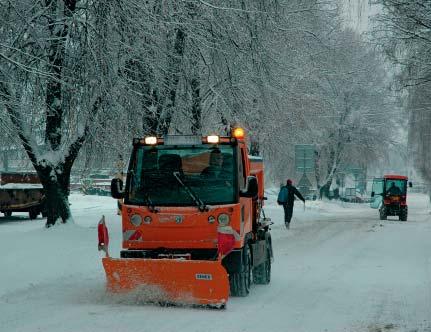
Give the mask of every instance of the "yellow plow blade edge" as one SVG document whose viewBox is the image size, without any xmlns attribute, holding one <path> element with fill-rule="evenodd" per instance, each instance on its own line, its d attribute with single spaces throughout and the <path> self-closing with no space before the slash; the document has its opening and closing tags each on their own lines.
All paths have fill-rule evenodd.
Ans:
<svg viewBox="0 0 431 332">
<path fill-rule="evenodd" d="M 184 304 L 192 304 L 222 306 L 226 303 L 229 295 L 229 282 L 227 273 L 220 261 L 188 260 L 166 259 L 143 259 L 125 258 L 117 259 L 109 258 L 103 258 L 103 264 L 107 278 L 107 289 L 112 292 L 121 293 L 140 291 L 152 301 L 163 301 Z"/>
</svg>

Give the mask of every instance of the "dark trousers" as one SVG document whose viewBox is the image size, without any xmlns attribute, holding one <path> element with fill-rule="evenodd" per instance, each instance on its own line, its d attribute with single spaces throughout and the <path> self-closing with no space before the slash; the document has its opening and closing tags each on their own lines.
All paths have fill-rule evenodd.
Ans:
<svg viewBox="0 0 431 332">
<path fill-rule="evenodd" d="M 293 205 L 289 205 L 285 204 L 283 205 L 284 211 L 284 219 L 285 223 L 290 223 L 293 213 Z"/>
</svg>

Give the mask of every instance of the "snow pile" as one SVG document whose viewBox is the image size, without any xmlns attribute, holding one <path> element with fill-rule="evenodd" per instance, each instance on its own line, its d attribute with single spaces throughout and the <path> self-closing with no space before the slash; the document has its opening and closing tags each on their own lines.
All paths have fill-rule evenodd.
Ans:
<svg viewBox="0 0 431 332">
<path fill-rule="evenodd" d="M 0 186 L 0 189 L 41 189 L 43 188 L 41 184 L 37 184 L 21 183 L 8 183 Z"/>
</svg>

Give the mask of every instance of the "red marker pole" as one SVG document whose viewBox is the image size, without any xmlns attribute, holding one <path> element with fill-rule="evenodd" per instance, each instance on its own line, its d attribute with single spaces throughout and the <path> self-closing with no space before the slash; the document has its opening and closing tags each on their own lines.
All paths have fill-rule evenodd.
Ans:
<svg viewBox="0 0 431 332">
<path fill-rule="evenodd" d="M 107 256 L 105 257 L 109 257 L 108 249 L 109 243 L 109 237 L 108 230 L 105 223 L 105 217 L 104 214 L 98 224 L 98 249 L 99 251 L 103 250 Z"/>
</svg>

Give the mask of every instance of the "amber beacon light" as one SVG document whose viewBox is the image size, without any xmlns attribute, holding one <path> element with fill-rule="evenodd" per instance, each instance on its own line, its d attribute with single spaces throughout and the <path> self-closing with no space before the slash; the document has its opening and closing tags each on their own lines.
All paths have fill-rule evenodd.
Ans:
<svg viewBox="0 0 431 332">
<path fill-rule="evenodd" d="M 233 132 L 232 136 L 238 139 L 244 139 L 245 135 L 245 132 L 243 128 L 238 127 L 234 129 Z"/>
</svg>

